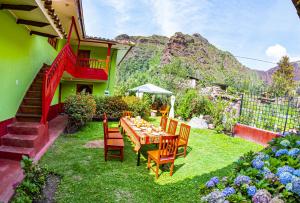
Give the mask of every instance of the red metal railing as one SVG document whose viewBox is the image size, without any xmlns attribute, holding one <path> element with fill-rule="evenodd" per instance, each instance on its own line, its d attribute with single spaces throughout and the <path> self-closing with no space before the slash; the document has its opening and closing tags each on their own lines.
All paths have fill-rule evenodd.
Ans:
<svg viewBox="0 0 300 203">
<path fill-rule="evenodd" d="M 79 58 L 78 57 L 76 66 L 83 67 L 99 69 L 105 69 L 106 67 L 106 60 L 95 59 L 89 58 Z"/>
<path fill-rule="evenodd" d="M 60 52 L 54 61 L 51 66 L 46 72 L 43 79 L 43 83 L 42 102 L 42 114 L 41 123 L 46 123 L 49 110 L 51 103 L 57 87 L 59 84 L 64 71 L 69 69 L 70 72 L 73 72 L 75 67 L 76 60 L 76 56 L 73 52 L 69 43 L 68 42 Z"/>
</svg>

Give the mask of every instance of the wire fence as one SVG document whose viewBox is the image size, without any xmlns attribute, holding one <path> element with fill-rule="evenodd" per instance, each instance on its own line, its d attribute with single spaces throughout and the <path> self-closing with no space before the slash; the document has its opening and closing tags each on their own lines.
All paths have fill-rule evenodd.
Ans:
<svg viewBox="0 0 300 203">
<path fill-rule="evenodd" d="M 267 96 L 263 94 L 242 94 L 241 98 L 242 98 L 240 109 L 239 123 L 275 132 L 282 133 L 290 131 L 299 131 L 300 127 L 300 97 L 275 97 Z"/>
</svg>

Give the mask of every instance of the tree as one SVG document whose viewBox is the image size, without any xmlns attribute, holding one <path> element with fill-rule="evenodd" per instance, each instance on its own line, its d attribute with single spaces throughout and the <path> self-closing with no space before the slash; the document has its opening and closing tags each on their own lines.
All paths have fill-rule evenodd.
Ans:
<svg viewBox="0 0 300 203">
<path fill-rule="evenodd" d="M 293 65 L 289 62 L 289 57 L 285 56 L 279 61 L 278 65 L 279 67 L 278 71 L 277 69 L 272 76 L 272 90 L 277 96 L 290 95 L 295 89 L 296 85 L 294 79 L 294 69 Z"/>
</svg>

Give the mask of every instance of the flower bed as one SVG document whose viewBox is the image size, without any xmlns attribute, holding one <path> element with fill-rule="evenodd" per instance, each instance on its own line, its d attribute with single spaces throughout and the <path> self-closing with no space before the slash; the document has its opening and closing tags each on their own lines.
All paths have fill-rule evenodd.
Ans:
<svg viewBox="0 0 300 203">
<path fill-rule="evenodd" d="M 289 135 L 285 137 L 274 138 L 264 150 L 258 153 L 249 152 L 239 159 L 235 164 L 234 170 L 226 177 L 212 177 L 206 184 L 201 186 L 201 201 L 210 203 L 217 202 L 243 202 L 266 203 L 296 202 L 300 202 L 300 137 L 295 135 Z"/>
</svg>

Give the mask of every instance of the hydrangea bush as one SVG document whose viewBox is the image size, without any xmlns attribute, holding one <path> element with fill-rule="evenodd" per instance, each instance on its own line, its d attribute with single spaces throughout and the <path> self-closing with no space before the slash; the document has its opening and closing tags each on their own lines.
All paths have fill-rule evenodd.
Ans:
<svg viewBox="0 0 300 203">
<path fill-rule="evenodd" d="M 201 201 L 210 203 L 217 202 L 246 202 L 263 203 L 300 202 L 300 136 L 294 135 L 288 135 L 273 139 L 265 149 L 257 153 L 250 152 L 241 157 L 234 165 L 234 170 L 227 177 L 213 177 L 200 187 L 201 197 Z"/>
</svg>

